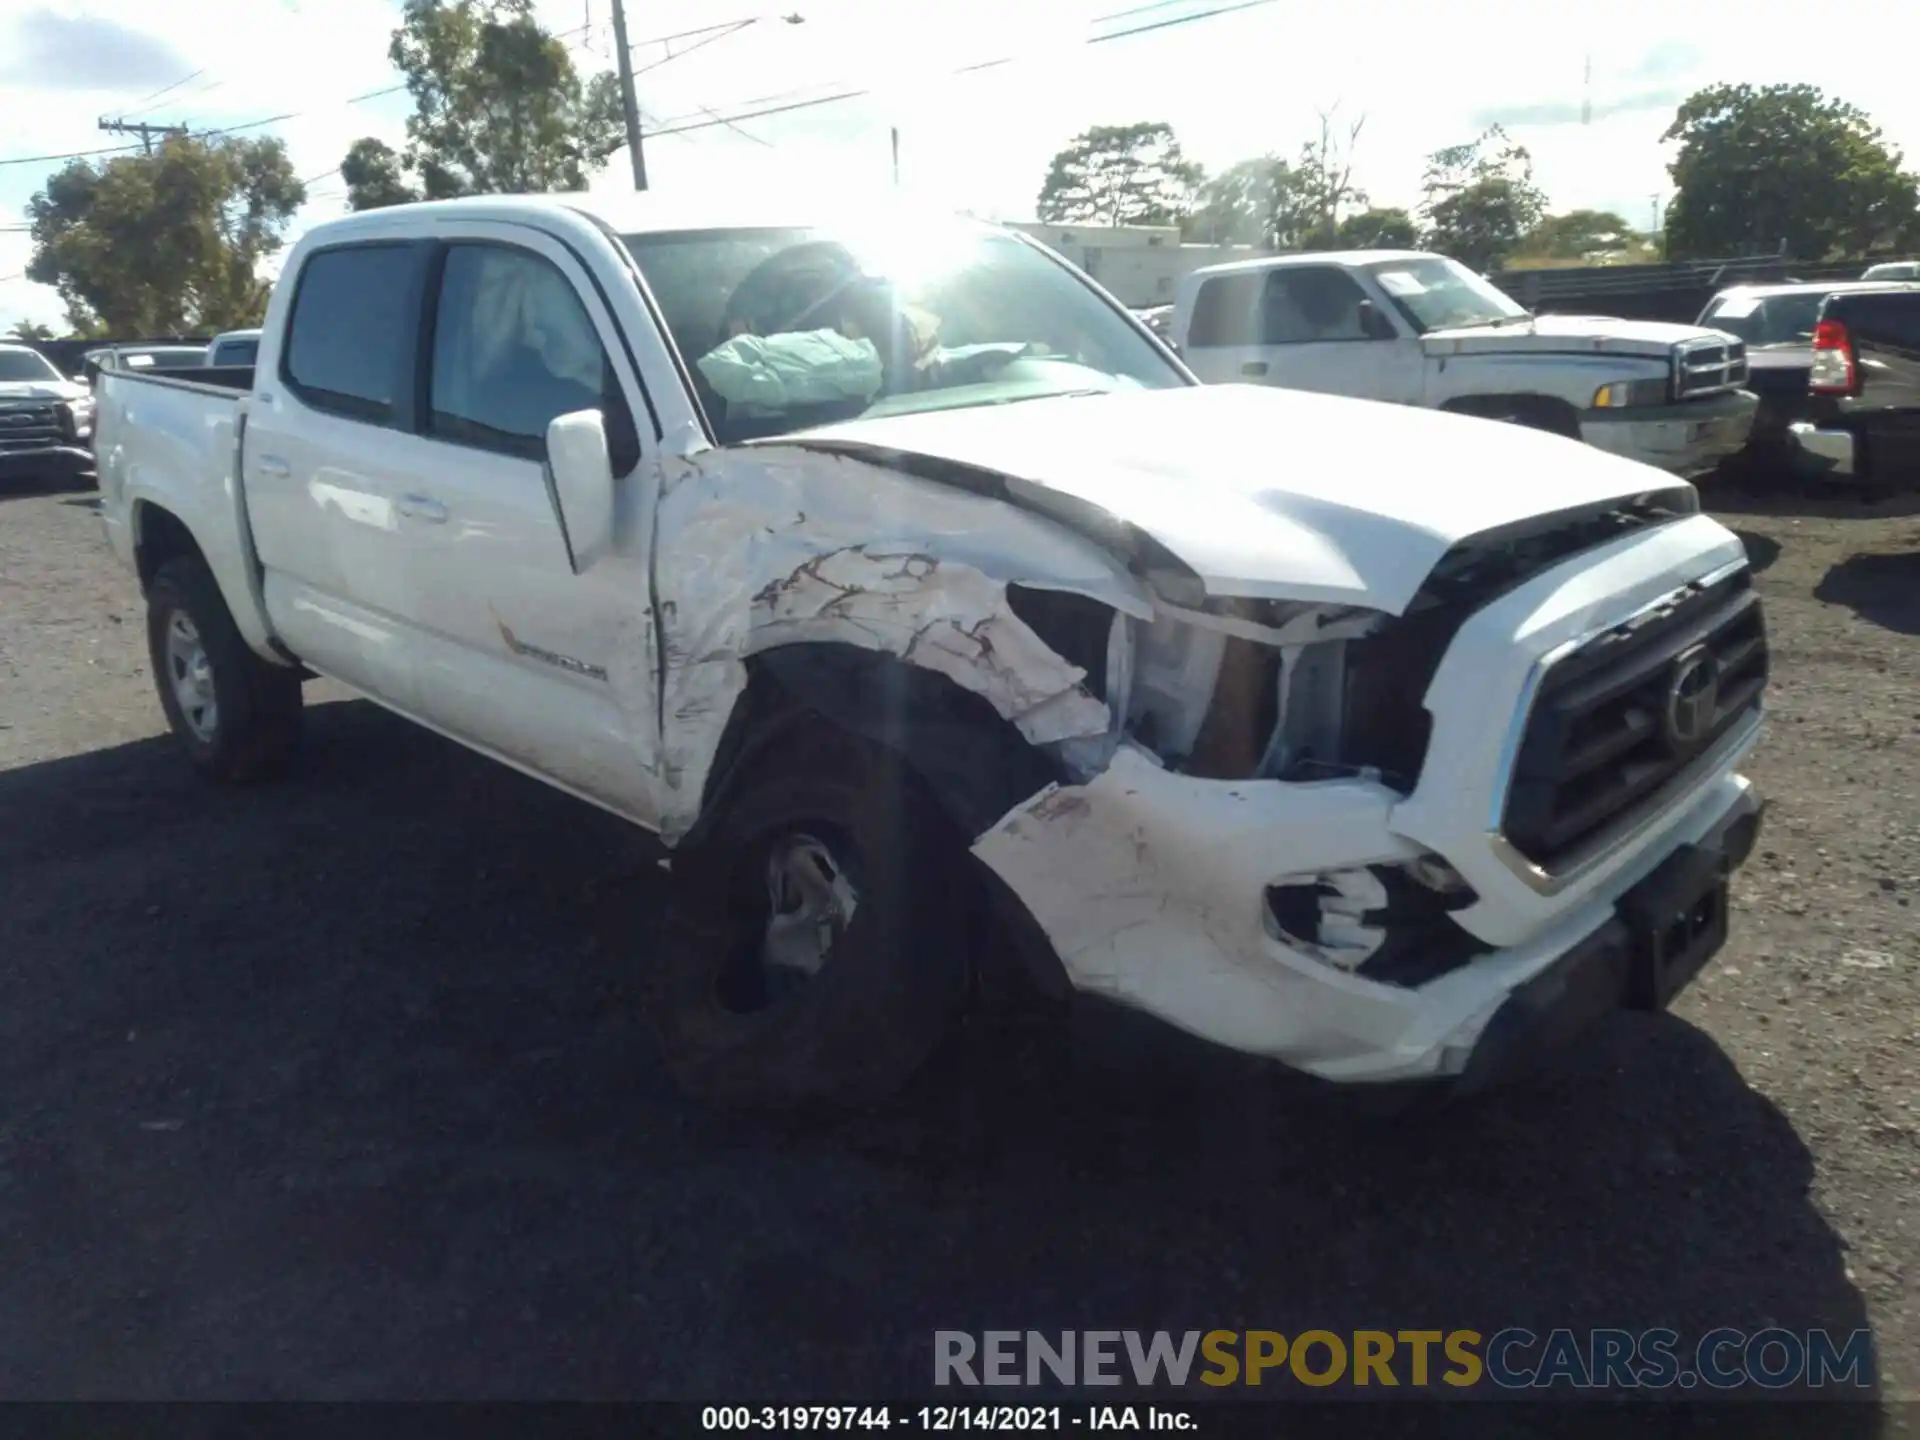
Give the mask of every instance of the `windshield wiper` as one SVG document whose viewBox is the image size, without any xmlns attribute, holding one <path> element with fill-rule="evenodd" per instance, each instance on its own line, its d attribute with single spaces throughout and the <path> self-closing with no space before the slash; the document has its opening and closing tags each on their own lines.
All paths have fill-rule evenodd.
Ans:
<svg viewBox="0 0 1920 1440">
<path fill-rule="evenodd" d="M 1518 315 L 1481 317 L 1476 319 L 1452 322 L 1434 328 L 1441 329 L 1496 327 L 1528 321 L 1536 318 L 1528 312 Z"/>
</svg>

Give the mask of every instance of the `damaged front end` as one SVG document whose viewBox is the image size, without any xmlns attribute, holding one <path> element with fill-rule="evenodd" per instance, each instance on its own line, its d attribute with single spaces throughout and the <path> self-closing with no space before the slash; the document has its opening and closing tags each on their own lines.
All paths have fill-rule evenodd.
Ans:
<svg viewBox="0 0 1920 1440">
<path fill-rule="evenodd" d="M 1101 653 L 1116 729 L 1097 748 L 1079 739 L 1062 748 L 1077 781 L 1050 789 L 979 837 L 974 852 L 1015 889 L 1050 935 L 1076 986 L 1150 1009 L 1194 1032 L 1339 1078 L 1387 1078 L 1396 1048 L 1428 1053 L 1440 1038 L 1422 1033 L 1418 1003 L 1495 951 L 1458 920 L 1482 898 L 1450 862 L 1399 833 L 1392 813 L 1420 784 L 1434 730 L 1427 692 L 1462 627 L 1489 605 L 1569 558 L 1690 514 L 1687 493 L 1556 515 L 1463 542 L 1445 555 L 1402 613 L 1326 604 L 1208 597 L 1170 574 L 1156 576 L 1153 617 L 1114 616 Z M 1036 634 L 1083 665 L 1095 659 L 1091 621 L 1059 597 L 1010 593 Z M 1329 985 L 1343 996 L 1339 1025 L 1317 1023 Z M 1501 966 L 1532 963 L 1525 945 L 1501 954 Z"/>
<path fill-rule="evenodd" d="M 1692 515 L 1698 503 L 1687 487 L 1525 520 L 1457 542 L 1376 607 L 1322 582 L 1307 596 L 1224 594 L 1146 533 L 1072 497 L 1026 489 L 974 468 L 843 453 L 800 440 L 727 453 L 725 470 L 697 455 L 664 486 L 657 590 L 676 599 L 661 621 L 661 726 L 668 840 L 688 838 L 756 712 L 754 680 L 902 756 L 928 784 L 986 869 L 1045 937 L 1070 987 L 1136 1006 L 1203 1037 L 1340 1080 L 1394 1080 L 1459 1065 L 1506 978 L 1538 967 L 1566 939 L 1546 923 L 1500 950 L 1468 928 L 1481 897 L 1450 861 L 1396 826 L 1396 812 L 1419 787 L 1436 730 L 1427 695 L 1464 624 L 1567 559 Z M 1490 723 L 1513 701 L 1518 690 L 1488 697 Z"/>
<path fill-rule="evenodd" d="M 1408 620 L 1361 608 L 1268 600 L 1220 600 L 1182 593 L 1189 605 L 1161 599 L 1151 620 L 1113 614 L 1103 635 L 1079 598 L 1012 587 L 1008 599 L 1035 633 L 1105 684 L 1102 694 L 1119 723 L 1106 735 L 1060 742 L 1062 766 L 1081 784 L 1105 772 L 1123 748 L 1135 762 L 1196 780 L 1234 782 L 1270 781 L 1309 789 L 1345 781 L 1387 802 L 1410 791 L 1423 763 L 1430 723 L 1422 697 L 1460 615 L 1435 605 Z M 1373 863 L 1278 874 L 1265 886 L 1267 934 L 1305 957 L 1344 972 L 1396 984 L 1418 984 L 1468 960 L 1485 948 L 1448 918 L 1475 898 L 1463 880 L 1438 856 L 1396 854 Z"/>
</svg>

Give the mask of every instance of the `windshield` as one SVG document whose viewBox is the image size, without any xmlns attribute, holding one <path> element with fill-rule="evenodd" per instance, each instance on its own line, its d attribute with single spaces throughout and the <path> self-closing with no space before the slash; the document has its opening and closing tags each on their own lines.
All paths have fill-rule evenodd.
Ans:
<svg viewBox="0 0 1920 1440">
<path fill-rule="evenodd" d="M 1751 295 L 1718 296 L 1701 318 L 1701 325 L 1733 334 L 1755 348 L 1779 345 L 1805 345 L 1811 343 L 1820 309 L 1827 296 L 1825 292 L 1805 292 L 1761 298 Z"/>
<path fill-rule="evenodd" d="M 57 369 L 38 352 L 24 349 L 0 349 L 0 382 L 33 382 L 58 381 L 63 378 Z"/>
<path fill-rule="evenodd" d="M 694 370 L 696 387 L 722 444 L 780 434 L 841 420 L 1135 388 L 1168 388 L 1191 383 L 1149 339 L 1062 264 L 1014 237 L 960 221 L 844 233 L 807 229 L 738 229 L 650 233 L 625 237 L 683 356 Z"/>
<path fill-rule="evenodd" d="M 1453 260 L 1440 256 L 1378 263 L 1369 268 L 1375 280 L 1418 332 L 1525 319 L 1529 312 L 1481 276 Z"/>
</svg>

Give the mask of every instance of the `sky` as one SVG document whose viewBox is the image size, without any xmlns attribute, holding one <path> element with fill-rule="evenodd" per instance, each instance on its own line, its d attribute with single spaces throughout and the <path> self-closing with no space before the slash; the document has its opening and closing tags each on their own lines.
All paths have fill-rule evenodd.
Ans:
<svg viewBox="0 0 1920 1440">
<path fill-rule="evenodd" d="M 1712 82 L 1809 82 L 1860 106 L 1920 164 L 1920 95 L 1905 46 L 1799 44 L 1745 0 L 1612 0 L 1601 6 L 1494 0 L 1415 8 L 1399 0 L 1156 0 L 776 0 L 628 0 L 628 34 L 634 50 L 651 188 L 680 191 L 819 177 L 823 185 L 887 183 L 896 127 L 903 184 L 979 215 L 1027 220 L 1051 155 L 1089 125 L 1165 120 L 1209 172 L 1268 150 L 1292 156 L 1330 111 L 1343 126 L 1362 118 L 1353 177 L 1375 204 L 1414 206 L 1425 155 L 1499 122 L 1530 151 L 1552 209 L 1613 209 L 1644 228 L 1671 193 L 1661 135 L 1683 96 Z M 31 252 L 23 208 L 61 162 L 33 158 L 138 142 L 97 129 L 101 116 L 280 135 L 311 194 L 290 235 L 345 211 L 337 164 L 354 138 L 369 134 L 401 146 L 409 103 L 404 93 L 353 100 L 398 83 L 385 55 L 400 0 L 0 0 L 0 331 L 25 318 L 62 328 L 58 296 L 22 277 Z M 612 68 L 609 0 L 537 0 L 537 14 L 587 72 Z M 1830 0 L 1818 12 L 1821 34 L 1902 34 L 1893 0 Z M 752 16 L 757 21 L 703 45 L 660 37 Z M 846 89 L 862 97 L 748 119 L 748 113 Z M 631 187 L 624 158 L 594 179 L 593 189 Z M 1090 37 L 1150 24 L 1159 28 L 1094 45 Z M 1005 58 L 1012 62 L 963 75 L 963 67 Z"/>
</svg>

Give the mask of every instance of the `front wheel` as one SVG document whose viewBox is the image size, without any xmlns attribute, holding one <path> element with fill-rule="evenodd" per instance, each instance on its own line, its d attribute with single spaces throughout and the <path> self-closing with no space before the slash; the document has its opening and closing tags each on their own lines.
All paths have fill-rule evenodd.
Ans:
<svg viewBox="0 0 1920 1440">
<path fill-rule="evenodd" d="M 949 1033 L 967 1002 L 972 879 L 968 852 L 910 772 L 889 755 L 822 724 L 810 725 L 765 751 L 719 802 L 723 809 L 695 852 L 675 857 L 675 888 L 656 979 L 656 1020 L 668 1068 L 683 1089 L 701 1098 L 755 1106 L 843 1108 L 884 1100 L 904 1086 Z"/>
<path fill-rule="evenodd" d="M 253 653 L 239 632 L 212 573 L 199 557 L 181 556 L 161 564 L 149 588 L 147 625 L 150 658 L 158 694 L 170 725 L 197 770 L 213 778 L 241 784 L 283 771 L 297 749 L 302 711 L 299 673 L 264 661 Z"/>
</svg>

